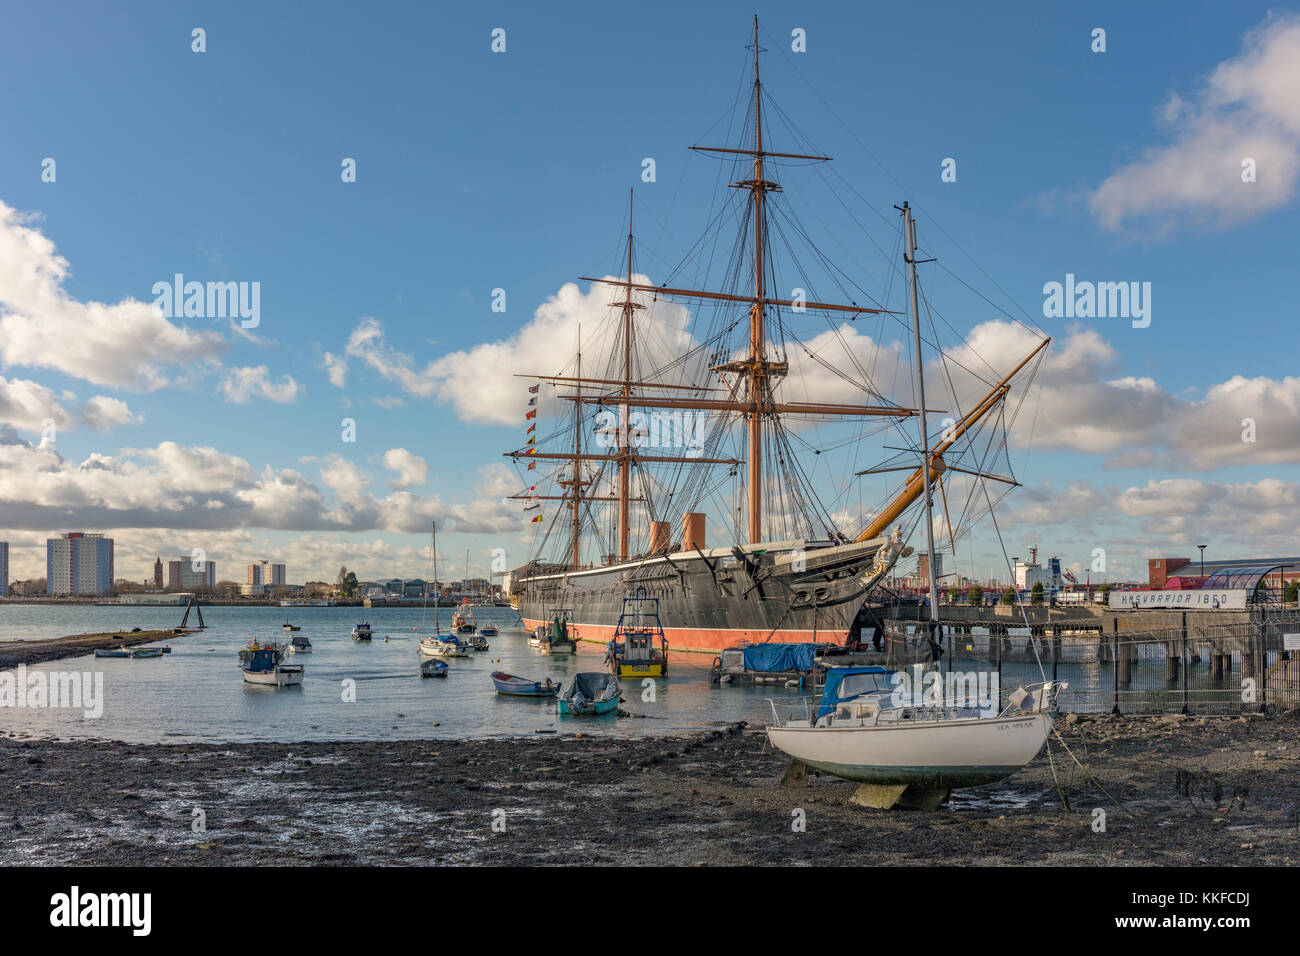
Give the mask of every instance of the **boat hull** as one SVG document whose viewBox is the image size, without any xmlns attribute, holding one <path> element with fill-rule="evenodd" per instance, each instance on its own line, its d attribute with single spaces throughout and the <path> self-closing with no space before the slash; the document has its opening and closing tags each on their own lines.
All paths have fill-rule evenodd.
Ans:
<svg viewBox="0 0 1300 956">
<path fill-rule="evenodd" d="M 666 676 L 666 664 L 662 662 L 620 662 L 611 667 L 612 674 L 620 678 L 661 678 Z"/>
<path fill-rule="evenodd" d="M 858 782 L 881 785 L 906 785 L 935 791 L 977 786 L 1000 780 L 1022 769 L 1039 753 L 1053 725 L 1048 714 L 1038 713 L 1015 717 L 925 722 L 857 727 L 768 726 L 770 743 L 790 756 L 820 771 Z"/>
<path fill-rule="evenodd" d="M 280 687 L 298 685 L 302 683 L 304 674 L 300 668 L 286 669 L 282 667 L 272 671 L 243 671 L 245 682 L 252 684 L 274 686 Z"/>
<path fill-rule="evenodd" d="M 548 624 L 558 613 L 566 617 L 571 638 L 607 644 L 614 636 L 624 600 L 635 586 L 645 587 L 649 597 L 657 598 L 659 615 L 670 651 L 712 653 L 746 642 L 844 643 L 869 590 L 890 571 L 903 549 L 900 544 L 883 538 L 853 544 L 802 550 L 803 542 L 775 542 L 741 550 L 743 561 L 728 549 L 679 553 L 574 572 L 512 573 L 511 587 L 526 629 Z"/>
<path fill-rule="evenodd" d="M 616 711 L 620 703 L 619 698 L 616 697 L 601 701 L 591 701 L 582 705 L 581 709 L 574 709 L 567 701 L 562 699 L 558 701 L 558 710 L 561 715 L 572 716 L 595 716 L 607 714 Z"/>
</svg>

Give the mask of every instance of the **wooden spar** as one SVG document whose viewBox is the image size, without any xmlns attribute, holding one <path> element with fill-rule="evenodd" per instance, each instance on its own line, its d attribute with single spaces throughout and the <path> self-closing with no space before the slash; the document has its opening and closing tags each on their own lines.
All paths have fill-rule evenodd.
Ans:
<svg viewBox="0 0 1300 956">
<path fill-rule="evenodd" d="M 579 378 L 568 376 L 518 375 L 516 377 L 536 378 L 540 381 L 544 381 L 556 383 L 571 383 L 580 382 L 586 385 L 605 385 L 624 386 L 624 379 Z M 719 391 L 717 387 L 648 382 L 639 382 L 633 381 L 628 383 L 631 387 L 640 388 L 651 388 L 693 391 Z M 621 301 L 609 304 L 615 306 L 622 306 Z M 633 304 L 633 308 L 640 308 L 641 306 Z"/>
<path fill-rule="evenodd" d="M 572 568 L 580 567 L 581 498 L 582 489 L 587 482 L 582 481 L 580 469 L 583 458 L 581 440 L 581 401 L 575 404 L 575 451 L 573 461 L 573 477 L 571 481 L 558 481 L 561 486 L 570 485 L 572 498 L 571 505 L 573 511 L 572 520 Z M 578 395 L 581 396 L 581 326 L 578 325 L 577 372 L 579 380 L 577 387 Z"/>
<path fill-rule="evenodd" d="M 970 411 L 963 416 L 954 427 L 951 434 L 940 441 L 930 453 L 930 481 L 937 480 L 947 469 L 941 455 L 1003 399 L 1010 388 L 1009 381 L 1052 341 L 1049 336 L 1035 348 Z M 902 490 L 857 537 L 859 542 L 883 535 L 890 525 L 914 502 L 923 494 L 926 485 L 919 465 L 908 478 Z"/>
<path fill-rule="evenodd" d="M 869 314 L 901 314 L 896 311 L 840 304 L 810 301 L 797 301 L 767 297 L 761 294 L 749 296 L 639 284 L 630 284 L 632 290 L 663 295 L 691 298 L 701 298 L 744 303 L 755 305 L 799 306 L 807 310 L 822 310 Z M 579 276 L 580 281 L 617 285 L 627 287 L 629 284 L 619 280 Z"/>
<path fill-rule="evenodd" d="M 763 255 L 765 238 L 763 232 L 765 211 L 764 202 L 767 185 L 763 177 L 763 153 L 761 110 L 761 91 L 759 66 L 758 17 L 754 16 L 754 79 L 756 150 L 754 157 L 754 174 L 751 189 L 754 206 L 755 300 L 751 306 L 748 396 L 752 404 L 749 419 L 747 455 L 748 461 L 748 520 L 750 544 L 762 541 L 762 406 L 767 385 L 767 374 L 764 335 L 764 268 Z"/>
<path fill-rule="evenodd" d="M 618 454 L 600 454 L 584 453 L 577 455 L 570 453 L 530 453 L 526 451 L 503 452 L 503 457 L 557 460 L 607 461 L 617 462 Z M 732 465 L 741 463 L 740 459 L 700 458 L 681 456 L 647 456 L 638 454 L 636 460 L 653 463 L 706 464 L 725 464 Z"/>
<path fill-rule="evenodd" d="M 651 408 L 669 408 L 714 411 L 750 411 L 751 403 L 742 400 L 732 401 L 721 399 L 680 399 L 661 397 L 637 397 L 625 398 L 617 396 L 576 394 L 555 396 L 560 400 L 599 405 L 626 405 Z M 768 403 L 765 407 L 769 413 L 787 414 L 880 416 L 902 418 L 910 417 L 918 414 L 915 409 L 892 406 L 882 406 L 792 402 L 788 403 Z"/>
<path fill-rule="evenodd" d="M 571 495 L 565 494 L 563 495 L 533 495 L 527 496 L 517 495 L 507 496 L 507 500 L 521 500 L 521 501 L 544 500 L 571 501 Z M 617 501 L 620 499 L 616 496 L 598 496 L 586 495 L 583 500 L 590 501 Z M 630 500 L 635 500 L 639 501 L 644 499 L 636 498 Z"/>
<path fill-rule="evenodd" d="M 693 146 L 689 149 L 704 152 L 715 152 L 748 155 L 810 160 L 827 162 L 831 161 L 832 157 L 777 152 L 758 150 L 750 150 L 739 148 L 705 147 Z"/>
</svg>

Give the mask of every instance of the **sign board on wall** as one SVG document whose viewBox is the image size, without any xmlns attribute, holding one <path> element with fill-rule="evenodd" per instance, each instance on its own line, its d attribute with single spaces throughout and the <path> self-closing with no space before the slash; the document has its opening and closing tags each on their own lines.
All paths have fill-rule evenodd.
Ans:
<svg viewBox="0 0 1300 956">
<path fill-rule="evenodd" d="M 1148 609 L 1203 610 L 1245 610 L 1250 589 L 1216 589 L 1212 590 L 1153 590 L 1111 591 L 1108 606 L 1112 609 Z"/>
</svg>

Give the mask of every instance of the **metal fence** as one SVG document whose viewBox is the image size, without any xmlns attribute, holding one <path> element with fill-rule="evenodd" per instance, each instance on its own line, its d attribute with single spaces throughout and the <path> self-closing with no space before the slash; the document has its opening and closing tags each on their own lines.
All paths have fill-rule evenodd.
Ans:
<svg viewBox="0 0 1300 956">
<path fill-rule="evenodd" d="M 1184 613 L 1180 627 L 1142 630 L 1119 630 L 1050 624 L 1028 626 L 1012 622 L 943 624 L 941 669 L 956 671 L 997 670 L 1003 695 L 1020 685 L 1047 679 L 1069 681 L 1058 702 L 1062 711 L 1132 713 L 1239 713 L 1300 706 L 1300 654 L 1293 649 L 1300 640 L 1300 612 L 1293 608 L 1258 612 L 1250 623 L 1214 624 L 1209 613 Z M 929 641 L 924 623 L 886 620 L 883 649 L 887 666 L 904 666 L 926 656 Z"/>
</svg>

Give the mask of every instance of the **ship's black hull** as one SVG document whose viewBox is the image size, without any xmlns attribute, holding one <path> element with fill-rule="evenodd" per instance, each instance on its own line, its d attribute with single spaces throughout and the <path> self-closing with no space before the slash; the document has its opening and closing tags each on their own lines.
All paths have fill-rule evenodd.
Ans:
<svg viewBox="0 0 1300 956">
<path fill-rule="evenodd" d="M 515 571 L 511 585 L 524 623 L 531 628 L 562 613 L 570 622 L 571 633 L 582 640 L 605 642 L 612 637 L 625 600 L 639 587 L 658 600 L 659 616 L 671 650 L 713 652 L 744 642 L 845 642 L 869 589 L 891 568 L 898 549 L 891 550 L 884 538 L 862 544 L 806 550 L 713 549 L 709 552 L 681 553 L 576 572 Z"/>
</svg>

